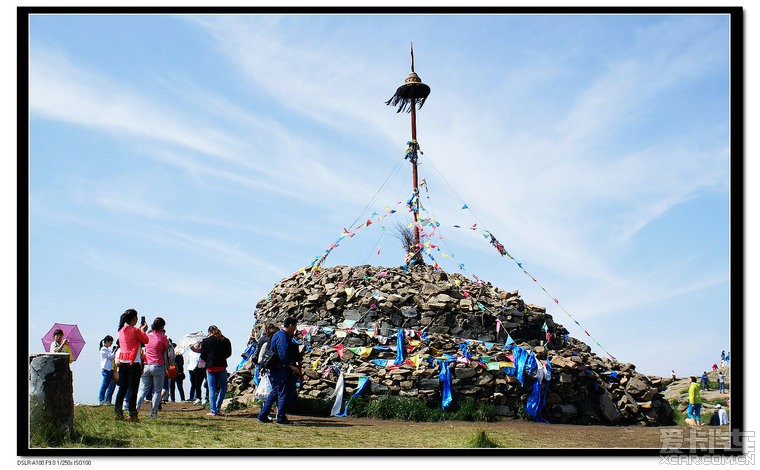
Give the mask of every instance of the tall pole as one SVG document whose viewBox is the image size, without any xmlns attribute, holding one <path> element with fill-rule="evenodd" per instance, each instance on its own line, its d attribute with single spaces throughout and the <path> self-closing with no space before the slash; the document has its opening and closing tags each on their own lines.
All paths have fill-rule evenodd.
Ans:
<svg viewBox="0 0 760 470">
<path fill-rule="evenodd" d="M 418 177 L 417 158 L 412 158 L 412 174 L 414 195 L 417 194 L 416 209 L 414 212 L 414 251 L 416 255 L 420 250 L 420 240 L 418 219 L 419 213 L 419 196 Z M 417 145 L 416 130 L 416 99 L 412 96 L 411 101 L 410 119 L 411 117 L 411 133 L 412 145 L 416 147 Z M 410 43 L 411 70 L 410 77 L 412 73 L 416 78 L 416 74 L 414 70 L 414 63 L 413 44 Z"/>
<path fill-rule="evenodd" d="M 410 44 L 411 70 L 403 85 L 399 87 L 394 95 L 386 104 L 397 106 L 397 112 L 408 111 L 411 115 L 411 141 L 406 156 L 412 164 L 412 174 L 414 195 L 418 198 L 413 209 L 414 225 L 414 242 L 413 251 L 415 261 L 422 262 L 420 254 L 421 250 L 420 245 L 419 213 L 420 208 L 417 156 L 419 148 L 416 129 L 416 109 L 418 104 L 421 109 L 430 92 L 430 87 L 423 83 L 414 70 L 414 61 L 413 44 Z"/>
<path fill-rule="evenodd" d="M 414 192 L 417 196 L 416 207 L 416 211 L 414 211 L 414 233 L 415 253 L 421 248 L 419 247 L 420 241 L 418 220 L 419 208 L 419 199 L 418 176 L 417 158 L 413 158 L 412 161 L 412 172 L 413 188 Z M 416 137 L 416 123 L 415 100 L 413 97 L 411 103 L 412 104 L 411 111 L 411 133 L 412 145 L 416 145 L 417 142 Z"/>
</svg>

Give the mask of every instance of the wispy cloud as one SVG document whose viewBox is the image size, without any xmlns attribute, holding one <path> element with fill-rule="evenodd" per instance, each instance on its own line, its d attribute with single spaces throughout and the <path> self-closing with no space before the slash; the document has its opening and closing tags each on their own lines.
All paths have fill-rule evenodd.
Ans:
<svg viewBox="0 0 760 470">
<path fill-rule="evenodd" d="M 162 292 L 195 298 L 224 297 L 236 296 L 242 298 L 254 298 L 255 293 L 267 289 L 267 285 L 255 285 L 248 283 L 240 282 L 228 277 L 220 277 L 215 279 L 204 272 L 193 274 L 158 266 L 150 266 L 130 258 L 115 254 L 107 253 L 94 250 L 89 250 L 82 259 L 85 263 L 126 283 Z"/>
<path fill-rule="evenodd" d="M 99 205 L 113 211 L 123 214 L 136 215 L 146 217 L 150 219 L 156 219 L 162 217 L 164 214 L 162 210 L 145 201 L 138 198 L 132 192 L 120 191 L 110 189 L 95 196 L 94 202 Z"/>
<path fill-rule="evenodd" d="M 348 199 L 368 190 L 349 176 L 361 167 L 349 160 L 334 166 L 331 162 L 336 156 L 329 156 L 306 140 L 284 129 L 271 119 L 267 120 L 248 114 L 224 98 L 210 94 L 195 93 L 192 102 L 203 103 L 202 109 L 210 110 L 218 122 L 220 113 L 230 112 L 245 128 L 234 134 L 217 129 L 213 118 L 201 118 L 202 112 L 189 116 L 174 109 L 171 102 L 157 102 L 146 93 L 136 90 L 101 73 L 75 65 L 63 54 L 38 48 L 32 50 L 30 56 L 30 111 L 34 114 L 140 140 L 130 143 L 136 148 L 142 148 L 145 153 L 198 176 L 279 193 L 300 200 L 313 200 L 315 195 L 322 197 L 340 196 Z M 200 90 L 189 84 L 191 92 Z M 342 156 L 350 156 L 350 152 L 343 151 Z M 166 144 L 156 148 L 155 143 Z"/>
</svg>

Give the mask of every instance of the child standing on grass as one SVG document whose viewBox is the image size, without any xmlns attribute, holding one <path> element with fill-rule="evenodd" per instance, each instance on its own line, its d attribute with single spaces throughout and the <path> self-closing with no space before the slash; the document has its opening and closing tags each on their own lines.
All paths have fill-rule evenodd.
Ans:
<svg viewBox="0 0 760 470">
<path fill-rule="evenodd" d="M 116 382 L 113 378 L 114 353 L 113 344 L 113 337 L 107 334 L 100 343 L 101 372 L 102 376 L 102 380 L 98 399 L 100 405 L 110 405 Z"/>
</svg>

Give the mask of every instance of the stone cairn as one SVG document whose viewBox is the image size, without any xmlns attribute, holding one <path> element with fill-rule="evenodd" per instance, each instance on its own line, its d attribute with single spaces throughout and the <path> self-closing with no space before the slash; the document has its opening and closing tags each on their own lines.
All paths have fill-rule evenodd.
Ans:
<svg viewBox="0 0 760 470">
<path fill-rule="evenodd" d="M 621 363 L 594 354 L 586 344 L 567 335 L 567 330 L 553 320 L 543 307 L 524 303 L 517 291 L 503 291 L 486 282 L 471 280 L 461 275 L 435 271 L 427 265 L 408 269 L 365 266 L 325 268 L 315 275 L 298 274 L 282 281 L 256 306 L 257 330 L 267 323 L 280 325 L 288 315 L 298 319 L 298 331 L 309 331 L 304 339 L 303 360 L 304 380 L 298 395 L 326 400 L 334 391 L 338 377 L 336 367 L 343 371 L 345 384 L 344 402 L 356 390 L 360 376 L 370 377 L 362 396 L 375 398 L 390 395 L 421 398 L 431 406 L 441 406 L 442 387 L 438 377 L 440 370 L 436 362 L 424 360 L 393 367 L 398 328 L 406 330 L 406 357 L 434 358 L 443 355 L 464 357 L 464 343 L 470 362 L 456 362 L 451 370 L 451 387 L 454 403 L 468 398 L 491 403 L 499 415 L 510 417 L 521 416 L 534 379 L 526 376 L 524 384 L 487 363 L 509 361 L 509 348 L 504 347 L 508 332 L 517 346 L 533 352 L 538 360 L 550 362 L 552 371 L 543 416 L 551 423 L 672 425 L 672 408 L 662 394 L 668 383 L 667 379 L 639 374 L 633 364 Z M 230 384 L 237 400 L 249 404 L 253 398 L 253 365 L 249 360 L 237 371 Z M 553 337 L 547 343 L 544 323 Z M 386 366 L 377 365 L 377 359 L 389 359 Z"/>
</svg>

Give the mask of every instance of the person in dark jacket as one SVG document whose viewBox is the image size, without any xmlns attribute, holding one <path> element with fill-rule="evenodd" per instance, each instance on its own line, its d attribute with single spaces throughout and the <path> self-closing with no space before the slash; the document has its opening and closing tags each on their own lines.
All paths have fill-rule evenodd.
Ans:
<svg viewBox="0 0 760 470">
<path fill-rule="evenodd" d="M 227 383 L 227 358 L 231 357 L 232 351 L 231 344 L 228 338 L 224 337 L 218 327 L 211 325 L 208 330 L 209 336 L 204 339 L 201 343 L 201 358 L 206 364 L 207 381 L 210 392 L 210 411 L 208 414 L 212 416 L 218 416 L 223 415 L 220 409 L 226 393 Z"/>
<path fill-rule="evenodd" d="M 295 378 L 302 378 L 301 368 L 297 363 L 297 357 L 293 357 L 292 350 L 290 346 L 291 340 L 296 330 L 296 319 L 288 316 L 283 323 L 283 328 L 272 336 L 268 347 L 276 353 L 276 358 L 270 368 L 270 380 L 272 387 L 272 391 L 267 398 L 258 415 L 258 421 L 262 423 L 271 422 L 268 415 L 276 399 L 278 407 L 275 424 L 291 425 L 285 413 L 290 392 L 289 381 Z"/>
</svg>

